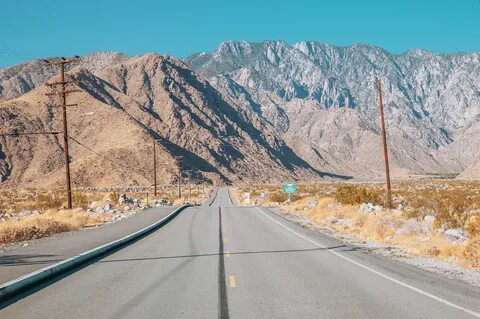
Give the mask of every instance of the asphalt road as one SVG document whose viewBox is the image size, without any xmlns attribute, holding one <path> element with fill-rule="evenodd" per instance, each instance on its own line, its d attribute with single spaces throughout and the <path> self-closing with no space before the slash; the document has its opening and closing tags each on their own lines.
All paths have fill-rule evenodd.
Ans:
<svg viewBox="0 0 480 319">
<path fill-rule="evenodd" d="M 226 189 L 221 189 L 211 206 L 188 208 L 167 225 L 139 241 L 33 293 L 27 295 L 0 311 L 0 318 L 248 318 L 471 318 L 480 317 L 480 290 L 383 258 L 371 255 L 293 224 L 265 210 L 254 207 L 233 207 Z"/>
<path fill-rule="evenodd" d="M 0 253 L 0 283 L 4 283 L 68 258 L 118 239 L 130 234 L 152 224 L 170 214 L 177 207 L 160 207 L 146 210 L 124 220 L 94 228 L 84 229 L 67 233 L 62 233 L 46 238 L 29 242 L 28 246 L 21 246 L 11 247 Z"/>
</svg>

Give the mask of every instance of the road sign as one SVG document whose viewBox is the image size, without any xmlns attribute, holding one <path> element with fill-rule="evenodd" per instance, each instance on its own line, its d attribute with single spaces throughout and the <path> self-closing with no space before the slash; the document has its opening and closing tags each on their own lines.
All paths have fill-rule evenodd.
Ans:
<svg viewBox="0 0 480 319">
<path fill-rule="evenodd" d="M 282 185 L 282 189 L 285 193 L 289 194 L 293 194 L 296 193 L 297 189 L 297 185 L 294 183 L 287 183 Z"/>
</svg>

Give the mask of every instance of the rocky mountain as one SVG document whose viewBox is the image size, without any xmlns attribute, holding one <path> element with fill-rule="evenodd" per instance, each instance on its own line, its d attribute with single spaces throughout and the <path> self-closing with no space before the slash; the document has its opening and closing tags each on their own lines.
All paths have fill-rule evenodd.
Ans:
<svg viewBox="0 0 480 319">
<path fill-rule="evenodd" d="M 383 155 L 379 125 L 376 79 L 381 79 L 393 175 L 397 177 L 430 173 L 461 173 L 460 178 L 480 178 L 480 54 L 438 54 L 416 49 L 397 56 L 375 46 L 361 45 L 340 47 L 304 41 L 293 45 L 278 40 L 255 43 L 228 41 L 223 43 L 213 52 L 195 54 L 183 60 L 156 54 L 131 57 L 121 53 L 103 52 L 83 57 L 81 63 L 69 69 L 69 77 L 75 79 L 83 92 L 71 97 L 80 106 L 69 108 L 71 147 L 72 168 L 76 186 L 122 185 L 127 182 L 150 183 L 152 178 L 152 142 L 157 139 L 160 181 L 173 180 L 177 171 L 188 171 L 199 178 L 222 182 L 253 181 L 318 180 L 322 177 L 372 179 L 383 178 Z M 59 110 L 45 107 L 53 102 L 44 95 L 49 89 L 44 83 L 59 72 L 40 59 L 0 70 L 0 132 L 56 131 L 61 127 Z M 0 137 L 0 178 L 4 183 L 43 186 L 61 183 L 63 179 L 63 149 L 61 137 L 49 135 L 14 138 Z"/>
<path fill-rule="evenodd" d="M 317 168 L 342 174 L 369 178 L 381 175 L 382 160 L 376 81 L 378 77 L 382 82 L 390 151 L 395 171 L 405 173 L 461 172 L 472 164 L 480 149 L 479 139 L 468 139 L 467 145 L 463 142 L 469 131 L 480 122 L 480 53 L 468 54 L 436 54 L 428 51 L 415 49 L 400 55 L 391 54 L 380 48 L 367 45 L 340 47 L 312 42 L 301 42 L 291 45 L 281 41 L 268 41 L 257 43 L 228 41 L 223 43 L 213 52 L 195 54 L 185 59 L 195 70 L 206 77 L 230 103 L 235 103 L 248 112 L 256 114 L 279 130 L 284 138 L 296 153 Z"/>
<path fill-rule="evenodd" d="M 0 68 L 0 100 L 12 99 L 28 92 L 40 85 L 44 84 L 47 80 L 58 74 L 58 69 L 46 64 L 43 59 L 38 59 L 3 69 Z M 115 52 L 98 52 L 89 55 L 81 59 L 80 66 L 85 68 L 93 72 L 97 72 L 108 66 L 127 60 L 128 56 L 124 54 Z"/>
<path fill-rule="evenodd" d="M 310 179 L 321 178 L 322 174 L 296 155 L 278 135 L 273 127 L 256 116 L 246 117 L 241 111 L 224 101 L 218 92 L 204 79 L 196 74 L 183 62 L 171 57 L 153 54 L 136 57 L 105 53 L 93 55 L 69 71 L 68 77 L 75 80 L 82 92 L 71 96 L 79 106 L 68 109 L 72 174 L 76 186 L 109 186 L 134 182 L 145 184 L 152 183 L 153 155 L 153 144 L 155 139 L 158 146 L 157 150 L 159 182 L 171 181 L 179 171 L 193 175 L 195 179 L 225 182 L 253 179 L 264 181 L 295 178 Z M 63 144 L 60 136 L 46 136 L 0 137 L 0 175 L 6 183 L 40 186 L 60 185 L 63 181 Z M 59 110 L 46 107 L 56 103 L 44 95 L 50 90 L 44 83 L 49 77 L 38 63 L 27 64 L 30 71 L 23 71 L 8 79 L 23 79 L 30 76 L 29 87 L 36 87 L 27 93 L 0 103 L 0 120 L 2 124 L 2 132 L 28 132 L 57 131 L 61 126 Z M 8 96 L 15 96 L 22 90 L 10 90 Z M 31 70 L 38 70 L 37 76 L 29 75 Z"/>
</svg>

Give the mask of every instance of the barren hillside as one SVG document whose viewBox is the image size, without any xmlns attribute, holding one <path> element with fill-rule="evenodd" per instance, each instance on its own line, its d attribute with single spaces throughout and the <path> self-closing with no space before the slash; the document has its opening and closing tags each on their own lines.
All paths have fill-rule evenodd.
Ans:
<svg viewBox="0 0 480 319">
<path fill-rule="evenodd" d="M 105 64 L 100 70 L 79 66 L 69 72 L 69 76 L 77 81 L 83 92 L 71 96 L 80 106 L 69 108 L 69 134 L 73 139 L 71 143 L 71 155 L 74 183 L 79 186 L 98 186 L 131 183 L 136 182 L 146 184 L 152 181 L 153 139 L 158 142 L 159 181 L 172 180 L 179 169 L 219 182 L 228 182 L 245 179 L 273 180 L 295 178 L 314 179 L 323 176 L 291 151 L 268 123 L 263 123 L 259 117 L 247 117 L 224 101 L 211 85 L 191 71 L 187 65 L 177 59 L 156 54 L 148 54 L 143 56 L 127 59 L 119 63 Z M 7 165 L 3 164 L 2 175 L 7 183 L 43 186 L 61 183 L 63 176 L 63 158 L 61 136 L 33 136 L 16 138 L 3 137 L 0 141 Z M 28 93 L 0 104 L 0 117 L 2 121 L 2 132 L 25 132 L 54 131 L 60 128 L 58 109 L 50 109 L 45 106 L 52 103 L 45 95 L 48 90 L 47 86 L 41 85 Z"/>
</svg>

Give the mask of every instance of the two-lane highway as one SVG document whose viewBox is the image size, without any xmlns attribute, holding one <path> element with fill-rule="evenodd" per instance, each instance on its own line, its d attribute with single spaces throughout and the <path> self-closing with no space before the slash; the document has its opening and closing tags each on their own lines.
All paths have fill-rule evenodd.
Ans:
<svg viewBox="0 0 480 319">
<path fill-rule="evenodd" d="M 165 226 L 143 239 L 96 262 L 14 303 L 0 311 L 0 318 L 247 318 L 480 318 L 480 290 L 467 285 L 436 276 L 399 263 L 371 255 L 302 228 L 257 207 L 234 207 L 226 189 L 220 189 L 210 206 L 188 208 Z"/>
</svg>

